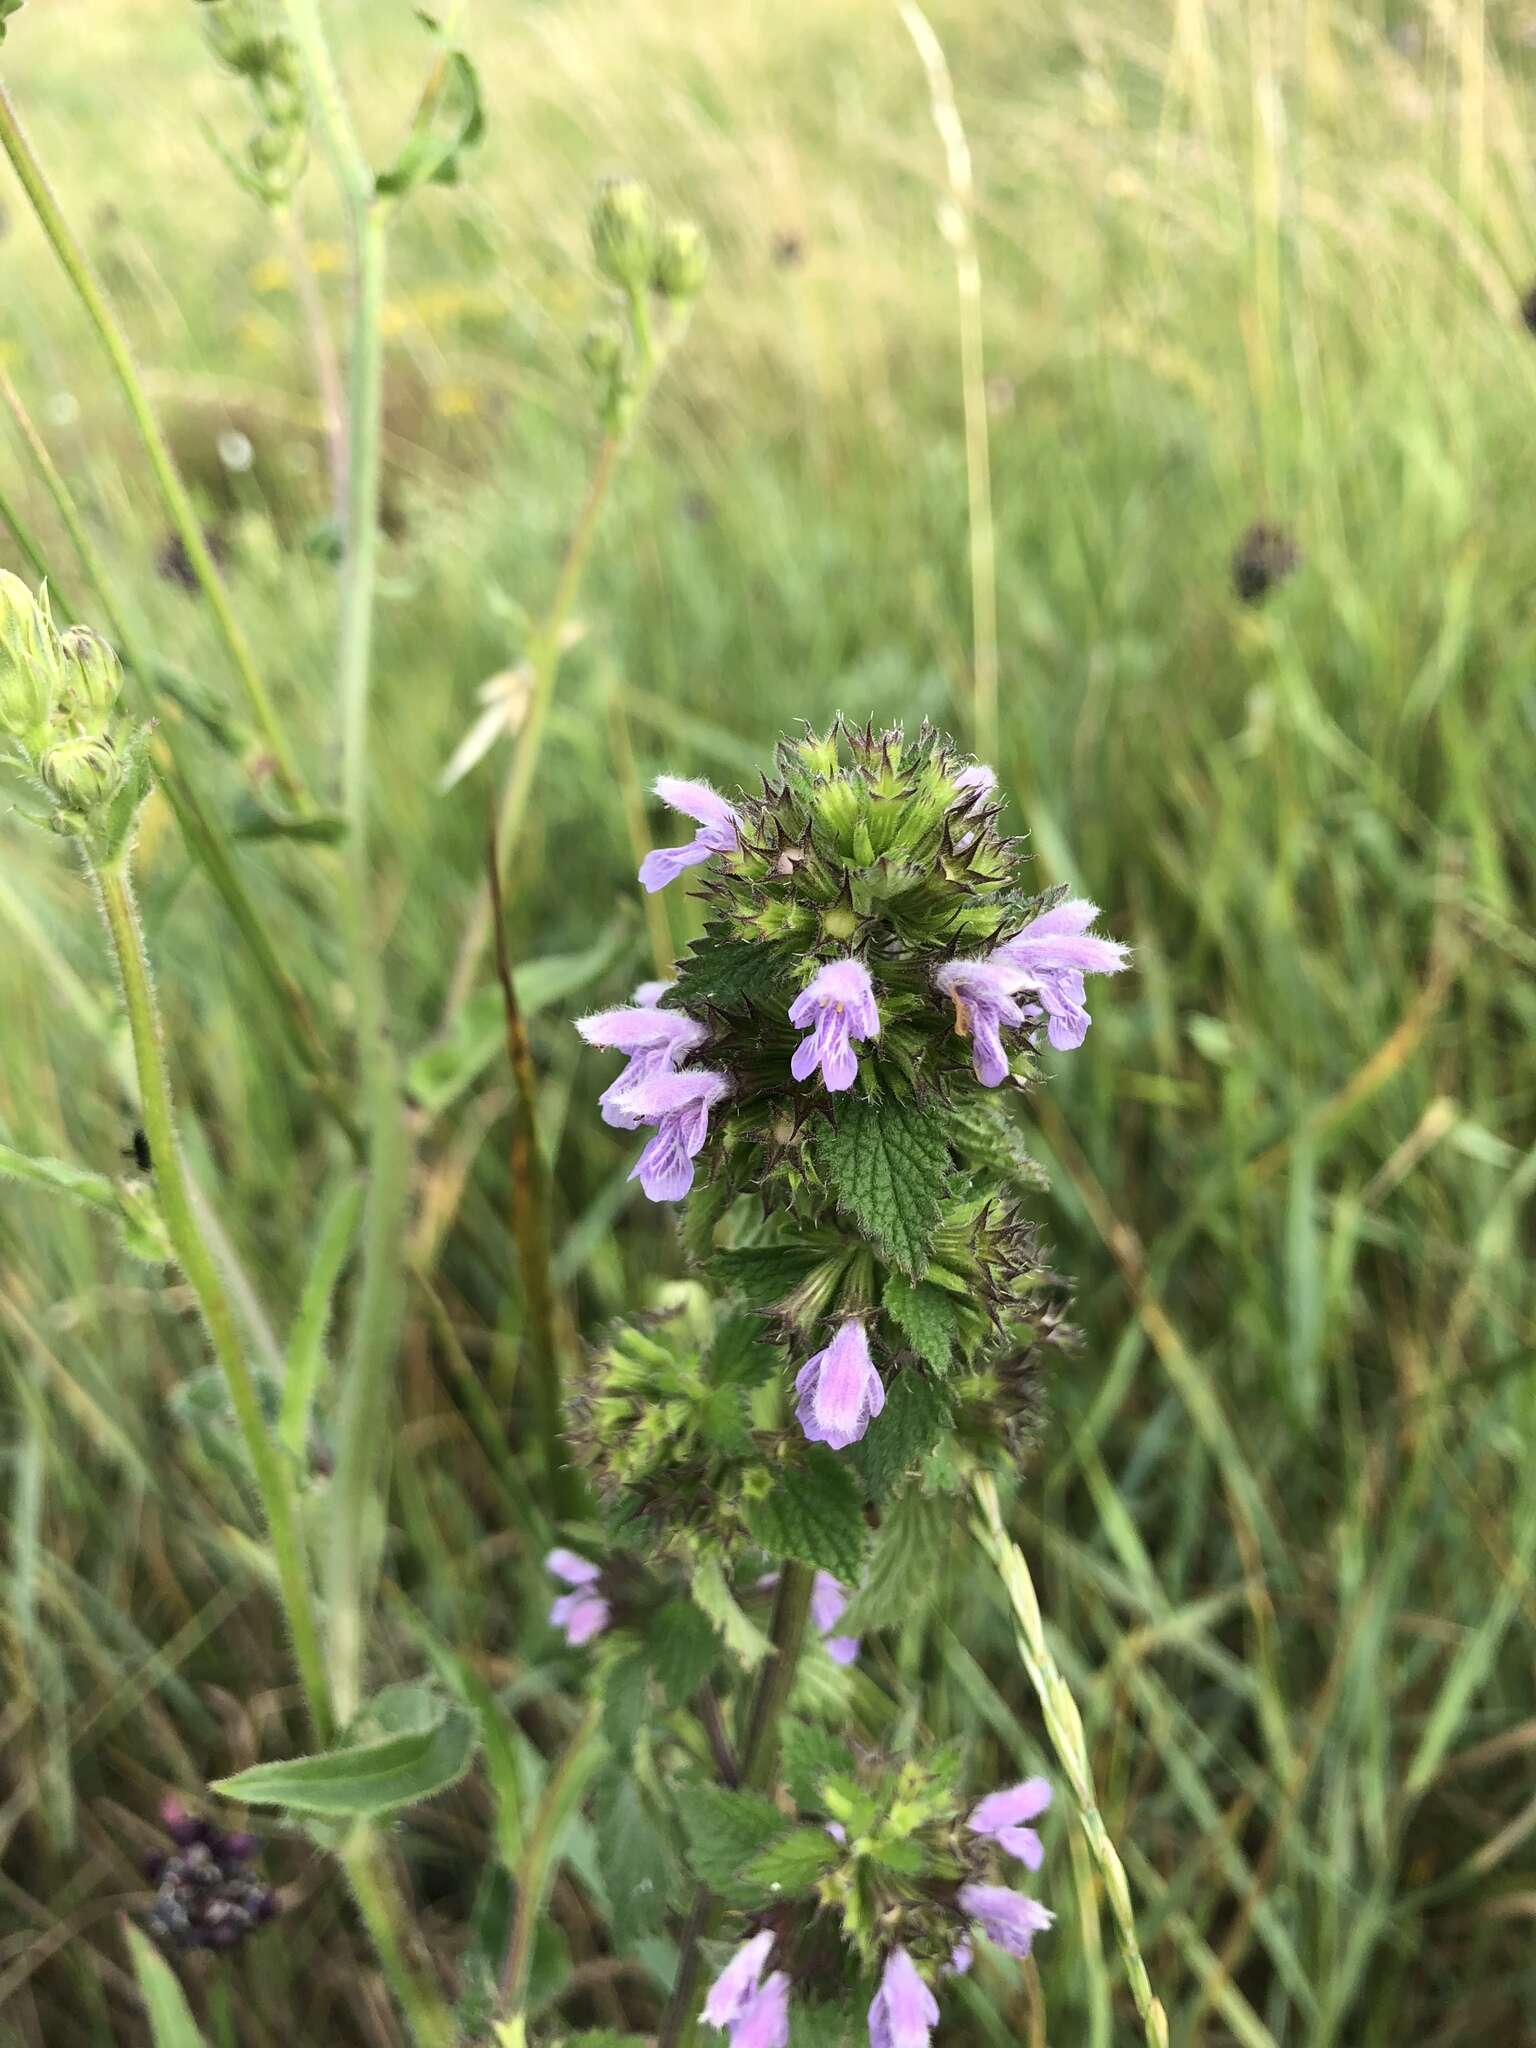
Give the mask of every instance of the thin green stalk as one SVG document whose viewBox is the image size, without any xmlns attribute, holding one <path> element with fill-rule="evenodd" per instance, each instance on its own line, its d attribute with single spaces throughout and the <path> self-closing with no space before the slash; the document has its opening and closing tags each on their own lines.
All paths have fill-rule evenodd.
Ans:
<svg viewBox="0 0 1536 2048">
<path fill-rule="evenodd" d="M 0 489 L 0 517 L 25 557 L 38 581 L 49 581 L 46 563 L 28 527 L 5 492 Z M 68 615 L 68 608 L 58 588 L 50 582 L 50 588 L 61 609 Z"/>
<path fill-rule="evenodd" d="M 616 673 L 609 676 L 607 694 L 613 757 L 632 855 L 637 870 L 652 849 L 646 826 L 644 798 L 628 715 L 624 682 Z M 664 980 L 672 974 L 676 953 L 664 891 L 643 892 L 643 906 L 656 974 Z"/>
<path fill-rule="evenodd" d="M 364 1826 L 355 1829 L 338 1852 L 389 1987 L 405 2019 L 417 2048 L 456 2048 L 460 2035 L 450 2009 L 424 1963 L 411 1953 L 419 1945 L 412 1941 L 398 1884 L 388 1866 L 389 1851 L 384 1840 L 374 1829 Z"/>
<path fill-rule="evenodd" d="M 1139 1944 L 1126 1872 L 1099 1810 L 1085 1735 L 1076 1702 L 1048 1644 L 1038 1599 L 1024 1553 L 1010 1538 L 1003 1523 L 995 1481 L 989 1473 L 975 1479 L 972 1490 L 981 1517 L 976 1529 L 978 1540 L 1000 1575 L 1014 1612 L 1018 1653 L 1040 1704 L 1048 1736 L 1071 1786 L 1086 1847 L 1102 1878 L 1115 1923 L 1125 1969 L 1148 2048 L 1168 2048 L 1169 2032 L 1165 2009 L 1153 1992 Z"/>
<path fill-rule="evenodd" d="M 763 1791 L 771 1784 L 777 1759 L 779 1723 L 792 1691 L 805 1636 L 814 1576 L 809 1566 L 787 1561 L 781 1572 L 770 1629 L 772 1651 L 760 1675 L 750 1706 L 741 1751 L 739 1783 L 748 1790 Z M 695 1896 L 684 1936 L 678 1973 L 658 2034 L 657 2048 L 693 2048 L 703 1994 L 701 1945 L 718 1924 L 721 1903 L 703 1886 Z"/>
<path fill-rule="evenodd" d="M 33 463 L 54 504 L 88 580 L 94 585 L 106 608 L 113 633 L 121 646 L 127 639 L 118 610 L 108 588 L 109 577 L 68 486 L 49 452 L 8 372 L 0 366 L 0 393 Z"/>
<path fill-rule="evenodd" d="M 165 507 L 209 605 L 278 776 L 290 797 L 303 800 L 304 786 L 281 723 L 207 545 L 194 508 L 135 365 L 127 337 L 106 294 L 56 200 L 5 89 L 0 84 L 0 145 L 9 157 L 36 216 L 108 353 L 147 456 Z"/>
<path fill-rule="evenodd" d="M 544 1909 L 553 1872 L 554 1851 L 562 1830 L 602 1754 L 600 1703 L 592 1702 L 546 1782 L 515 1877 L 516 1904 L 500 1977 L 502 2019 L 497 2030 L 503 2041 L 520 2048 L 526 2033 L 524 2010 L 535 1934 Z"/>
<path fill-rule="evenodd" d="M 195 1296 L 228 1389 L 264 1509 L 281 1594 L 315 1738 L 322 1747 L 332 1739 L 334 1724 L 310 1580 L 300 1537 L 288 1470 L 279 1448 L 267 1430 L 253 1376 L 243 1350 L 223 1279 L 196 1221 L 179 1150 L 160 1025 L 125 858 L 98 870 L 95 877 L 121 976 L 141 1096 L 141 1117 L 155 1163 L 154 1177 L 163 1219 L 177 1260 Z"/>
</svg>

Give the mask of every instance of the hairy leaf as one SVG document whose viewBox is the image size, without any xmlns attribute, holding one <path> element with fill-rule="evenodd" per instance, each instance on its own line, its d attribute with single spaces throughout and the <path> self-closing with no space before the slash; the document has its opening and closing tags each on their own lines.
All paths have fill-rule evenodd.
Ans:
<svg viewBox="0 0 1536 2048">
<path fill-rule="evenodd" d="M 857 1584 L 862 1570 L 867 1537 L 859 1488 L 850 1471 L 828 1448 L 810 1445 L 803 1464 L 783 1469 L 775 1478 L 773 1491 L 749 1508 L 748 1521 L 755 1539 L 774 1556 L 791 1558 L 828 1571 L 848 1586 Z"/>
<path fill-rule="evenodd" d="M 1003 1103 L 967 1094 L 957 1098 L 946 1113 L 946 1130 L 963 1163 L 1022 1187 L 1047 1188 L 1049 1177 L 1027 1149 L 1021 1132 Z"/>
<path fill-rule="evenodd" d="M 676 983 L 664 999 L 664 1007 L 696 1011 L 706 1006 L 739 1011 L 756 1002 L 783 1006 L 783 995 L 798 948 L 793 944 L 735 940 L 706 933 L 680 962 Z"/>
<path fill-rule="evenodd" d="M 938 1373 L 943 1374 L 949 1367 L 955 1335 L 955 1314 L 952 1305 L 941 1292 L 925 1283 L 914 1284 L 902 1274 L 888 1274 L 882 1291 L 882 1307 L 914 1349 Z"/>
<path fill-rule="evenodd" d="M 916 1281 L 922 1278 L 937 1227 L 949 1168 L 949 1152 L 940 1111 L 886 1098 L 844 1102 L 834 1124 L 818 1142 L 818 1165 L 843 1212 L 866 1239 Z"/>
<path fill-rule="evenodd" d="M 721 1648 L 713 1625 L 696 1604 L 688 1600 L 675 1600 L 662 1607 L 651 1620 L 647 1636 L 652 1668 L 670 1705 L 679 1707 L 685 1704 L 709 1675 Z"/>
<path fill-rule="evenodd" d="M 939 1582 L 940 1569 L 953 1527 L 953 1508 L 947 1500 L 929 1498 L 913 1487 L 897 1498 L 883 1520 L 862 1585 L 838 1625 L 849 1632 L 907 1622 L 932 1596 Z"/>
<path fill-rule="evenodd" d="M 692 1582 L 692 1597 L 720 1633 L 728 1648 L 745 1670 L 752 1670 L 770 1650 L 769 1639 L 738 1604 L 717 1558 L 706 1558 L 696 1565 Z"/>
<path fill-rule="evenodd" d="M 643 1647 L 621 1653 L 604 1665 L 601 1680 L 604 1732 L 615 1754 L 625 1758 L 631 1754 L 646 1719 L 651 1671 L 650 1657 Z"/>
<path fill-rule="evenodd" d="M 829 1731 L 810 1723 L 791 1719 L 783 1725 L 780 1740 L 782 1774 L 797 1802 L 803 1807 L 819 1806 L 821 1783 L 829 1775 L 851 1773 L 854 1767 L 852 1755 L 846 1745 Z"/>
<path fill-rule="evenodd" d="M 620 1764 L 607 1768 L 593 1786 L 592 1815 L 596 1833 L 598 1860 L 610 1901 L 613 1938 L 621 1949 L 632 1945 L 637 1938 L 659 1929 L 664 1922 L 675 1875 L 673 1851 L 646 1803 L 635 1773 Z"/>
<path fill-rule="evenodd" d="M 736 1885 L 745 1866 L 767 1845 L 788 1831 L 784 1817 L 770 1801 L 752 1793 L 736 1792 L 701 1782 L 682 1786 L 678 1794 L 678 1806 L 693 1872 L 700 1882 L 719 1891 Z"/>
<path fill-rule="evenodd" d="M 891 1376 L 884 1410 L 870 1425 L 864 1437 L 845 1454 L 875 1501 L 882 1501 L 931 1452 L 952 1423 L 952 1410 L 946 1396 L 919 1368 L 908 1366 Z"/>
<path fill-rule="evenodd" d="M 439 1700 L 430 1725 L 315 1755 L 257 1765 L 213 1785 L 215 1792 L 251 1805 L 282 1807 L 300 1813 L 343 1819 L 370 1818 L 432 1798 L 456 1782 L 468 1768 L 478 1742 L 475 1718 L 460 1705 Z"/>
<path fill-rule="evenodd" d="M 784 1835 L 754 1856 L 741 1872 L 741 1882 L 787 1898 L 809 1891 L 818 1878 L 840 1859 L 843 1852 L 838 1843 L 822 1827 L 802 1826 Z"/>
</svg>

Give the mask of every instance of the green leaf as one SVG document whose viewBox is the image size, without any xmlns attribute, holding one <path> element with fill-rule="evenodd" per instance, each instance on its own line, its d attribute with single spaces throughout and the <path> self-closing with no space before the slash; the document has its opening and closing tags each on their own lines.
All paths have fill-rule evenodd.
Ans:
<svg viewBox="0 0 1536 2048">
<path fill-rule="evenodd" d="M 1046 1172 L 1028 1151 L 1021 1133 L 1005 1106 L 986 1097 L 959 1095 L 946 1112 L 946 1130 L 963 1164 L 994 1176 L 999 1176 L 1015 1186 L 1042 1189 L 1050 1185 Z"/>
<path fill-rule="evenodd" d="M 376 191 L 383 197 L 403 198 L 427 183 L 453 184 L 459 179 L 461 155 L 481 139 L 486 124 L 478 72 L 462 51 L 446 51 L 439 59 L 396 163 L 376 178 Z"/>
<path fill-rule="evenodd" d="M 793 1830 L 752 1858 L 741 1874 L 741 1882 L 787 1898 L 810 1891 L 817 1880 L 841 1858 L 843 1852 L 836 1840 L 821 1827 L 803 1826 Z"/>
<path fill-rule="evenodd" d="M 718 1891 L 737 1885 L 744 1867 L 767 1845 L 788 1831 L 784 1817 L 770 1801 L 755 1795 L 696 1782 L 678 1788 L 678 1806 L 693 1873 L 700 1882 Z"/>
<path fill-rule="evenodd" d="M 735 1599 L 718 1558 L 705 1558 L 695 1566 L 691 1586 L 694 1601 L 708 1617 L 742 1667 L 748 1671 L 753 1670 L 770 1649 L 769 1639 L 741 1608 Z"/>
<path fill-rule="evenodd" d="M 884 1517 L 863 1582 L 838 1625 L 848 1633 L 906 1622 L 931 1599 L 939 1581 L 941 1564 L 952 1534 L 954 1510 L 949 1500 L 928 1498 L 915 1488 L 909 1488 L 896 1500 Z"/>
<path fill-rule="evenodd" d="M 923 1282 L 915 1285 L 902 1274 L 887 1274 L 882 1293 L 882 1307 L 920 1357 L 941 1375 L 949 1369 L 955 1335 L 955 1313 L 948 1299 L 939 1291 Z"/>
<path fill-rule="evenodd" d="M 406 1701 L 405 1694 L 423 1695 L 424 1688 L 391 1688 L 370 1711 L 369 1727 L 412 1723 L 399 1732 L 319 1754 L 255 1766 L 212 1785 L 222 1796 L 256 1806 L 284 1807 L 298 1813 L 342 1819 L 368 1819 L 433 1798 L 459 1780 L 469 1767 L 478 1741 L 475 1718 L 460 1705 L 436 1698 L 428 1720 L 418 1700 Z"/>
<path fill-rule="evenodd" d="M 814 1808 L 819 1806 L 822 1780 L 829 1775 L 853 1773 L 854 1762 L 851 1752 L 841 1740 L 823 1728 L 796 1719 L 783 1723 L 780 1740 L 781 1766 L 783 1778 L 800 1806 Z"/>
<path fill-rule="evenodd" d="M 708 1260 L 709 1276 L 756 1307 L 771 1307 L 793 1290 L 826 1255 L 817 1247 L 798 1244 L 737 1247 L 719 1250 Z"/>
<path fill-rule="evenodd" d="M 691 1600 L 675 1600 L 660 1609 L 651 1620 L 647 1636 L 652 1668 L 671 1707 L 681 1707 L 696 1693 L 713 1668 L 721 1646 L 713 1624 Z"/>
<path fill-rule="evenodd" d="M 884 1411 L 870 1425 L 864 1437 L 845 1454 L 875 1501 L 883 1501 L 929 1453 L 953 1423 L 953 1412 L 946 1396 L 919 1368 L 910 1365 L 895 1373 L 889 1383 Z"/>
<path fill-rule="evenodd" d="M 205 2048 L 204 2041 L 176 1976 L 149 1940 L 130 1923 L 126 1928 L 128 1944 L 150 2025 L 155 2048 Z"/>
<path fill-rule="evenodd" d="M 797 1997 L 791 2005 L 789 2048 L 854 2048 L 855 2041 L 862 2047 L 864 2036 L 862 2027 L 856 2028 L 854 2007 L 861 2013 L 868 2001 L 865 1995 L 845 2008 L 841 2005 L 810 2005 Z"/>
<path fill-rule="evenodd" d="M 740 1011 L 755 1003 L 781 1005 L 790 969 L 802 949 L 791 943 L 726 938 L 705 933 L 680 962 L 675 986 L 663 1000 L 663 1007 L 695 1011 L 705 1006 Z"/>
<path fill-rule="evenodd" d="M 610 1659 L 603 1668 L 601 1679 L 604 1732 L 615 1754 L 626 1758 L 631 1754 L 647 1716 L 651 1663 L 645 1648 L 634 1648 Z"/>
<path fill-rule="evenodd" d="M 253 797 L 247 796 L 235 802 L 230 829 L 231 839 L 248 843 L 259 843 L 282 839 L 311 844 L 338 845 L 344 840 L 348 829 L 346 819 L 338 813 L 313 813 L 303 816 L 284 816 L 271 811 Z"/>
<path fill-rule="evenodd" d="M 450 1032 L 418 1052 L 409 1063 L 406 1087 L 418 1106 L 434 1116 L 442 1112 L 506 1047 L 506 1023 L 501 989 L 493 984 L 476 992 L 461 1009 Z M 619 957 L 631 950 L 631 935 L 624 925 L 615 922 L 589 950 L 576 954 L 551 956 L 525 964 L 514 971 L 514 989 L 525 1021 L 551 1005 L 563 1003 L 602 976 Z"/>
<path fill-rule="evenodd" d="M 928 1261 L 949 1171 L 949 1152 L 940 1111 L 886 1098 L 878 1100 L 857 1099 L 843 1103 L 817 1146 L 817 1162 L 842 1211 L 865 1238 L 915 1280 L 920 1280 Z"/>
<path fill-rule="evenodd" d="M 749 1506 L 748 1523 L 755 1540 L 774 1557 L 794 1559 L 828 1571 L 849 1587 L 857 1584 L 862 1573 L 867 1534 L 859 1488 L 850 1470 L 828 1448 L 809 1445 L 803 1463 L 777 1472 L 772 1492 Z"/>
<path fill-rule="evenodd" d="M 664 1922 L 675 1879 L 674 1853 L 646 1803 L 635 1772 L 621 1765 L 607 1767 L 593 1785 L 592 1816 L 596 1832 L 598 1862 L 608 1894 L 612 1935 L 619 1949 L 631 1947 L 639 1937 L 658 1931 Z"/>
<path fill-rule="evenodd" d="M 766 1335 L 762 1319 L 753 1314 L 739 1313 L 728 1317 L 720 1323 L 708 1354 L 707 1375 L 712 1385 L 737 1389 L 751 1389 L 763 1384 L 777 1372 L 782 1362 L 780 1348 Z"/>
</svg>

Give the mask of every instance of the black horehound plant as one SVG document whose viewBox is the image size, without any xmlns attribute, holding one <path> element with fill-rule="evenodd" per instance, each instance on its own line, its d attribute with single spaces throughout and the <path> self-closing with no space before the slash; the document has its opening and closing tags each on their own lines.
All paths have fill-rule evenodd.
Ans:
<svg viewBox="0 0 1536 2048">
<path fill-rule="evenodd" d="M 699 1710 L 711 1771 L 676 1792 L 696 1897 L 661 2043 L 692 2041 L 702 2020 L 743 2048 L 840 2039 L 849 2012 L 866 2011 L 870 2048 L 923 2048 L 945 1980 L 970 1968 L 976 1932 L 1021 1957 L 1052 1916 L 1004 1880 L 1008 1855 L 1039 1867 L 1035 1819 L 1051 1796 L 1039 1778 L 975 1799 L 958 1749 L 892 1755 L 818 1726 L 817 1637 L 834 1667 L 857 1658 L 859 1629 L 900 1619 L 929 1581 L 965 1498 L 1014 1604 L 1021 1649 L 1111 1900 L 1148 2041 L 1167 2038 L 1138 1950 L 1124 1873 L 1099 1817 L 1076 1709 L 1047 1648 L 1026 1564 L 1002 1525 L 996 1487 L 1034 1431 L 1042 1363 L 1065 1338 L 1064 1295 L 1024 1206 L 1035 1173 L 1009 1110 L 1037 1076 L 1037 1046 L 1079 1047 L 1090 1025 L 1084 977 L 1121 971 L 1127 949 L 1093 933 L 1094 905 L 1031 887 L 1020 842 L 1003 834 L 995 775 L 927 726 L 914 735 L 838 724 L 783 744 L 759 793 L 729 800 L 702 783 L 662 777 L 656 794 L 698 825 L 691 842 L 649 854 L 639 879 L 652 892 L 695 870 L 705 927 L 671 982 L 645 984 L 629 1004 L 579 1021 L 581 1037 L 626 1059 L 599 1102 L 606 1123 L 645 1134 L 632 1172 L 651 1201 L 683 1204 L 681 1233 L 700 1278 L 607 1336 L 574 1403 L 571 1434 L 603 1508 L 597 1556 L 559 1547 L 547 1561 L 562 1588 L 551 1615 L 573 1645 L 594 1644 L 612 1720 L 647 1679 Z M 734 1735 L 712 1689 L 733 1659 L 739 1674 Z M 750 1612 L 755 1595 L 772 1591 L 767 1635 Z"/>
</svg>

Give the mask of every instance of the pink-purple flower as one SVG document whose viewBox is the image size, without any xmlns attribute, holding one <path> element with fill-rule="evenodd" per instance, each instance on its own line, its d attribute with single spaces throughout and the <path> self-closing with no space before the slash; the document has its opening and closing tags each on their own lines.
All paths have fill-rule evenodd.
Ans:
<svg viewBox="0 0 1536 2048">
<path fill-rule="evenodd" d="M 981 1800 L 970 1815 L 967 1824 L 972 1832 L 995 1840 L 1004 1851 L 1020 1859 L 1033 1872 L 1041 1867 L 1044 1852 L 1038 1833 L 1027 1823 L 1037 1818 L 1050 1807 L 1053 1789 L 1043 1777 L 1034 1776 L 1017 1785 L 993 1793 Z"/>
<path fill-rule="evenodd" d="M 1029 1956 L 1035 1935 L 1050 1928 L 1054 1922 L 1054 1915 L 1037 1901 L 1005 1887 L 971 1883 L 961 1887 L 957 1895 L 960 1908 L 973 1919 L 987 1937 L 1014 1957 L 1023 1958 Z"/>
<path fill-rule="evenodd" d="M 733 807 L 704 782 L 661 776 L 654 785 L 655 793 L 671 808 L 696 821 L 700 827 L 693 840 L 682 846 L 654 850 L 645 857 L 639 869 L 639 882 L 648 893 L 659 891 L 690 867 L 701 864 L 716 854 L 734 851 L 739 843 L 740 817 Z"/>
<path fill-rule="evenodd" d="M 956 788 L 972 799 L 990 793 L 997 785 L 997 774 L 990 766 L 976 761 L 958 772 L 953 778 Z"/>
<path fill-rule="evenodd" d="M 834 1576 L 825 1570 L 818 1570 L 814 1578 L 810 1606 L 811 1617 L 829 1655 L 833 1661 L 844 1667 L 852 1665 L 857 1659 L 860 1651 L 860 1637 L 835 1633 L 850 1596 Z"/>
<path fill-rule="evenodd" d="M 650 1200 L 658 1202 L 679 1201 L 692 1189 L 695 1159 L 707 1139 L 709 1114 L 730 1089 L 726 1076 L 707 1069 L 685 1069 L 678 1072 L 652 1072 L 626 1090 L 620 1106 L 641 1124 L 654 1126 L 654 1132 L 631 1173 Z"/>
<path fill-rule="evenodd" d="M 810 1032 L 794 1052 L 790 1068 L 796 1081 L 804 1081 L 819 1068 L 825 1088 L 835 1093 L 849 1089 L 857 1078 L 858 1062 L 850 1041 L 864 1041 L 879 1036 L 880 1024 L 871 978 L 863 963 L 847 957 L 824 965 L 789 1007 L 789 1020 L 796 1028 Z"/>
<path fill-rule="evenodd" d="M 939 2015 L 937 2002 L 906 1950 L 898 1946 L 887 1958 L 879 1987 L 868 2013 L 870 2048 L 927 2048 Z"/>
<path fill-rule="evenodd" d="M 862 1438 L 871 1420 L 884 1409 L 885 1389 L 871 1358 L 863 1321 L 854 1316 L 843 1321 L 830 1344 L 810 1358 L 796 1376 L 797 1418 L 807 1439 L 841 1449 Z"/>
<path fill-rule="evenodd" d="M 610 1604 L 596 1589 L 601 1576 L 600 1567 L 566 1548 L 557 1547 L 549 1552 L 545 1560 L 546 1569 L 572 1590 L 556 1598 L 548 1615 L 551 1623 L 562 1630 L 571 1647 L 580 1647 L 599 1635 L 608 1626 L 611 1616 Z"/>
<path fill-rule="evenodd" d="M 627 1105 L 627 1096 L 636 1085 L 654 1074 L 671 1072 L 708 1038 L 706 1027 L 679 1011 L 663 1010 L 643 998 L 652 988 L 662 993 L 669 984 L 653 982 L 636 991 L 635 1005 L 607 1010 L 577 1021 L 576 1029 L 587 1044 L 628 1054 L 626 1067 L 599 1098 L 603 1121 L 621 1130 L 638 1128 L 642 1118 Z"/>
<path fill-rule="evenodd" d="M 789 1976 L 777 1970 L 764 1979 L 762 1972 L 773 1950 L 776 1938 L 772 1930 L 764 1930 L 739 1948 L 711 1987 L 701 2012 L 706 2024 L 728 2031 L 730 2048 L 786 2048 L 789 2034 Z"/>
<path fill-rule="evenodd" d="M 1026 1022 L 1026 1013 L 1013 999 L 1013 993 L 1021 984 L 1019 970 L 998 966 L 996 954 L 990 959 L 959 959 L 945 963 L 934 972 L 935 985 L 954 1003 L 956 1032 L 971 1042 L 973 1070 L 979 1083 L 988 1087 L 998 1087 L 1009 1075 L 1009 1057 L 1000 1037 L 1003 1028 L 1017 1028 Z"/>
<path fill-rule="evenodd" d="M 1100 914 L 1096 905 L 1084 899 L 1071 899 L 1033 918 L 1018 935 L 993 952 L 992 963 L 1019 973 L 1015 988 L 1034 991 L 1048 1020 L 1048 1041 L 1058 1050 L 1072 1050 L 1082 1045 L 1091 1021 L 1085 1006 L 1084 976 L 1088 973 L 1118 974 L 1128 966 L 1130 954 L 1127 946 L 1089 933 L 1088 928 Z"/>
</svg>

